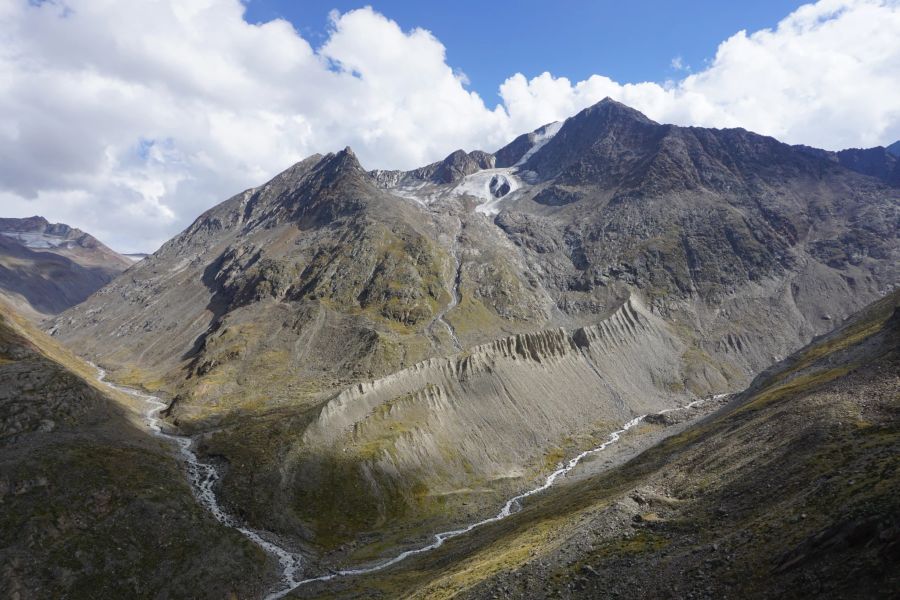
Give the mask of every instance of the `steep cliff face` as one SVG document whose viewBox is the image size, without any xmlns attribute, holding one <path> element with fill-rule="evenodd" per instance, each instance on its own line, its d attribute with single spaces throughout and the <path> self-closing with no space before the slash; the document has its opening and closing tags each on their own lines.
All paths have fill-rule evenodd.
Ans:
<svg viewBox="0 0 900 600">
<path fill-rule="evenodd" d="M 829 151 L 803 146 L 794 146 L 796 148 L 814 155 L 837 163 L 849 169 L 881 180 L 886 183 L 895 187 L 900 186 L 900 162 L 897 155 L 900 142 L 896 142 L 888 147 L 878 147 L 862 149 L 858 148 L 847 149 L 836 152 Z"/>
</svg>

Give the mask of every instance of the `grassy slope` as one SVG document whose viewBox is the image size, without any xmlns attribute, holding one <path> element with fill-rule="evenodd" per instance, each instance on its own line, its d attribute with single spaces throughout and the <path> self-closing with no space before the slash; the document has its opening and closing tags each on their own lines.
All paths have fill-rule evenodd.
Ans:
<svg viewBox="0 0 900 600">
<path fill-rule="evenodd" d="M 820 595 L 826 597 L 887 597 L 898 587 L 898 574 L 888 566 L 900 557 L 900 464 L 900 358 L 898 352 L 900 292 L 867 308 L 830 335 L 824 336 L 757 378 L 747 392 L 701 424 L 668 439 L 618 469 L 551 491 L 510 519 L 447 543 L 439 551 L 418 557 L 380 574 L 297 590 L 300 597 L 411 597 L 419 598 L 482 597 L 686 597 L 748 597 Z"/>
<path fill-rule="evenodd" d="M 131 408 L 94 384 L 92 369 L 0 304 L 0 563 L 0 587 L 15 597 L 122 598 L 126 597 L 221 598 L 236 595 L 245 597 L 266 587 L 265 578 L 272 576 L 268 556 L 242 536 L 217 524 L 194 500 L 182 469 L 173 458 L 172 448 L 135 426 Z"/>
</svg>

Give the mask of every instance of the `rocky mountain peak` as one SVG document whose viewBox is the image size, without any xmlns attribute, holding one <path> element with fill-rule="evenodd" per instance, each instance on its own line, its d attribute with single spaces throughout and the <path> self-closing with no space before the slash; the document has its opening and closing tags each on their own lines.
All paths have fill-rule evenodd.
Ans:
<svg viewBox="0 0 900 600">
<path fill-rule="evenodd" d="M 607 98 L 564 121 L 557 134 L 527 160 L 524 167 L 539 174 L 544 179 L 554 177 L 578 163 L 582 165 L 604 163 L 604 169 L 612 168 L 619 169 L 613 164 L 623 159 L 628 161 L 644 154 L 664 136 L 669 126 L 660 125 L 639 112 L 611 99 Z"/>
<path fill-rule="evenodd" d="M 349 146 L 336 153 L 330 153 L 323 157 L 316 168 L 336 174 L 344 172 L 353 173 L 366 174 L 353 150 Z"/>
<path fill-rule="evenodd" d="M 896 157 L 900 158 L 900 139 L 891 144 L 886 147 L 887 152 Z"/>
<path fill-rule="evenodd" d="M 25 218 L 0 218 L 0 235 L 15 239 L 31 248 L 72 248 L 99 249 L 113 260 L 123 264 L 128 264 L 122 257 L 106 247 L 91 235 L 63 223 L 51 223 L 43 217 L 38 215 Z"/>
<path fill-rule="evenodd" d="M 378 172 L 380 178 L 389 173 L 393 173 L 397 176 L 408 176 L 414 179 L 429 181 L 439 184 L 455 183 L 465 177 L 480 170 L 493 168 L 495 164 L 495 158 L 492 154 L 481 151 L 467 152 L 459 148 L 444 159 L 412 171 L 406 172 L 395 171 L 389 172 Z"/>
<path fill-rule="evenodd" d="M 83 300 L 130 266 L 131 261 L 105 246 L 91 235 L 62 223 L 51 224 L 40 215 L 21 219 L 13 218 L 0 219 L 0 299 L 4 299 L 30 317 L 36 318 L 57 313 Z"/>
<path fill-rule="evenodd" d="M 35 216 L 24 218 L 0 218 L 0 233 L 23 233 L 44 234 L 64 238 L 73 238 L 84 234 L 79 230 L 62 223 L 55 223 L 51 224 L 47 219 L 41 216 L 35 215 Z"/>
<path fill-rule="evenodd" d="M 487 153 L 479 151 L 468 153 L 460 149 L 453 152 L 437 165 L 430 178 L 438 183 L 451 183 L 482 169 L 492 168 L 494 163 L 493 157 Z"/>
<path fill-rule="evenodd" d="M 24 231 L 42 232 L 51 225 L 48 220 L 41 216 L 35 215 L 35 216 L 24 218 L 0 218 L 0 231 Z"/>
<path fill-rule="evenodd" d="M 894 187 L 900 187 L 900 158 L 891 153 L 890 147 L 886 148 L 881 146 L 863 149 L 855 148 L 846 149 L 835 152 L 803 145 L 796 145 L 792 147 L 805 154 L 831 162 L 853 171 L 876 178 Z"/>
<path fill-rule="evenodd" d="M 572 119 L 600 119 L 609 122 L 614 121 L 631 120 L 647 124 L 659 125 L 655 121 L 651 120 L 639 111 L 615 100 L 609 97 L 607 97 L 602 100 L 576 114 Z"/>
</svg>

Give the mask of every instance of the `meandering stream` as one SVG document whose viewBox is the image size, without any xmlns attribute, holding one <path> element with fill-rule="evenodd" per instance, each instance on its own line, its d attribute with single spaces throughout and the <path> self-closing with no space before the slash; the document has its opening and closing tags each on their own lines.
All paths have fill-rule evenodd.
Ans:
<svg viewBox="0 0 900 600">
<path fill-rule="evenodd" d="M 144 414 L 149 429 L 157 436 L 175 443 L 185 464 L 189 481 L 193 492 L 199 503 L 212 514 L 219 522 L 240 532 L 267 552 L 277 558 L 282 568 L 281 589 L 293 589 L 303 582 L 297 579 L 302 561 L 302 557 L 265 538 L 257 531 L 242 524 L 228 514 L 219 503 L 214 492 L 214 486 L 221 476 L 214 466 L 200 461 L 193 449 L 194 441 L 191 437 L 172 434 L 162 431 L 160 413 L 167 405 L 155 396 L 124 386 L 112 383 L 106 380 L 106 371 L 95 365 L 98 373 L 98 381 L 107 386 L 141 400 L 149 406 Z"/>
<path fill-rule="evenodd" d="M 547 476 L 541 485 L 510 498 L 496 515 L 470 524 L 464 527 L 435 534 L 431 543 L 419 548 L 405 551 L 394 557 L 368 567 L 335 571 L 326 575 L 299 580 L 302 557 L 265 538 L 257 531 L 245 526 L 226 513 L 218 502 L 213 488 L 221 476 L 213 465 L 201 462 L 193 450 L 194 440 L 190 437 L 167 433 L 162 430 L 159 414 L 167 406 L 159 398 L 134 389 L 108 382 L 104 369 L 96 367 L 98 372 L 98 381 L 112 388 L 146 402 L 149 406 L 144 414 L 149 427 L 155 435 L 175 443 L 187 467 L 188 480 L 199 503 L 210 512 L 223 524 L 237 530 L 278 559 L 283 571 L 282 577 L 277 589 L 266 596 L 266 600 L 278 600 L 304 584 L 327 581 L 340 577 L 360 575 L 376 572 L 396 564 L 411 556 L 437 549 L 447 540 L 467 533 L 477 528 L 506 518 L 520 508 L 522 500 L 548 489 L 560 478 L 577 466 L 585 457 L 601 452 L 619 440 L 620 436 L 643 421 L 648 415 L 638 416 L 624 424 L 622 428 L 611 433 L 601 445 L 581 453 Z M 662 414 L 689 409 L 710 399 L 704 398 L 683 406 L 658 411 Z M 712 396 L 716 400 L 724 395 Z"/>
</svg>

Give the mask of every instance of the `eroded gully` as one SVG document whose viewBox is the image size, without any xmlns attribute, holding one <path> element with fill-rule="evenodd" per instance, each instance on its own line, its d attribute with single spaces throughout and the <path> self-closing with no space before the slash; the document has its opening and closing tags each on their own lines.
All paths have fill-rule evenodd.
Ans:
<svg viewBox="0 0 900 600">
<path fill-rule="evenodd" d="M 459 304 L 460 300 L 461 262 L 459 255 L 459 241 L 462 231 L 462 223 L 459 219 L 458 228 L 459 228 L 451 248 L 451 255 L 454 261 L 454 275 L 453 282 L 450 288 L 451 298 L 447 305 L 436 315 L 428 326 L 428 333 L 433 340 L 438 339 L 434 336 L 433 329 L 434 325 L 439 322 L 443 324 L 446 328 L 456 351 L 462 351 L 462 346 L 455 330 L 445 318 L 448 313 Z"/>
</svg>

